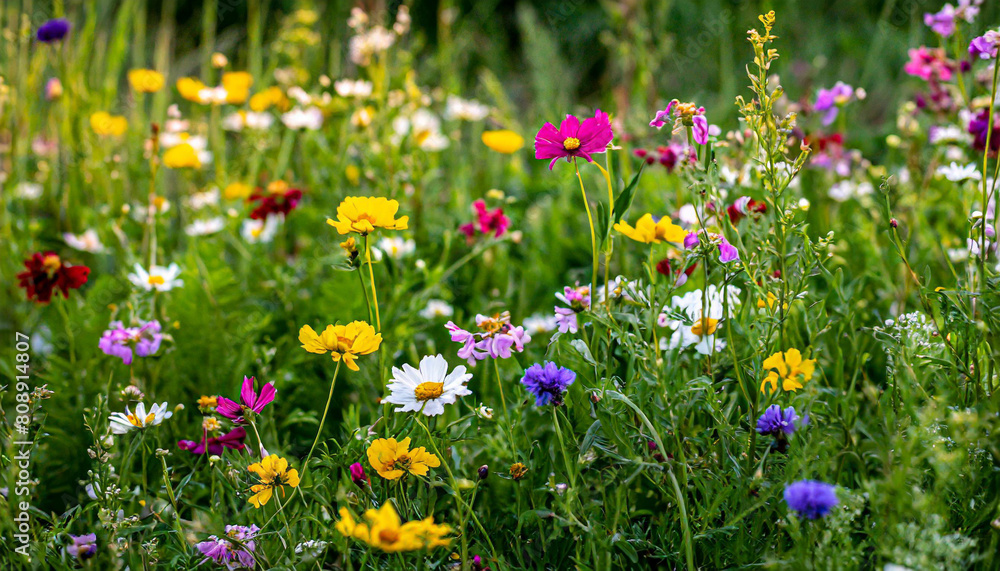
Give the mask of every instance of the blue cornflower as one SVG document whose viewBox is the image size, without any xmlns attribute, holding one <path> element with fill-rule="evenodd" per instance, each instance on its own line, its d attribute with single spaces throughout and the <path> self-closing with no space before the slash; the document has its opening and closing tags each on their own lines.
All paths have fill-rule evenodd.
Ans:
<svg viewBox="0 0 1000 571">
<path fill-rule="evenodd" d="M 825 516 L 829 513 L 830 509 L 839 503 L 834 486 L 823 482 L 812 480 L 802 480 L 788 485 L 784 492 L 784 499 L 789 508 L 797 512 L 801 516 L 810 519 L 817 519 Z"/>
<path fill-rule="evenodd" d="M 764 412 L 757 421 L 756 429 L 759 434 L 766 435 L 777 436 L 781 433 L 788 435 L 794 433 L 797 428 L 796 421 L 800 420 L 793 407 L 787 407 L 783 412 L 779 405 L 771 405 Z"/>
<path fill-rule="evenodd" d="M 573 371 L 558 366 L 550 361 L 543 364 L 534 364 L 526 370 L 521 383 L 527 390 L 536 396 L 536 406 L 544 406 L 551 403 L 557 406 L 562 404 L 562 397 L 568 386 L 574 382 L 576 375 Z"/>
<path fill-rule="evenodd" d="M 61 40 L 67 36 L 70 30 L 71 24 L 67 19 L 57 18 L 48 21 L 41 25 L 37 31 L 37 40 L 44 43 L 51 43 Z"/>
</svg>

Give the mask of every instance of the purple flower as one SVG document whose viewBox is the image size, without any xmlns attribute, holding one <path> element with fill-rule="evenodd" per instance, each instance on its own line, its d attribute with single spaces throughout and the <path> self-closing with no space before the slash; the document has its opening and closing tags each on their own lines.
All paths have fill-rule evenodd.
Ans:
<svg viewBox="0 0 1000 571">
<path fill-rule="evenodd" d="M 998 47 L 1000 44 L 1000 31 L 991 31 L 986 32 L 983 36 L 974 38 L 970 43 L 969 50 L 970 56 L 982 59 L 993 59 L 997 57 Z"/>
<path fill-rule="evenodd" d="M 71 29 L 71 25 L 67 20 L 60 18 L 47 21 L 38 28 L 37 33 L 37 40 L 44 43 L 51 43 L 64 39 Z"/>
<path fill-rule="evenodd" d="M 652 121 L 650 121 L 649 126 L 660 129 L 666 125 L 670 118 L 672 109 L 679 101 L 675 99 L 669 103 L 665 109 L 656 113 Z"/>
<path fill-rule="evenodd" d="M 766 435 L 777 436 L 780 434 L 790 435 L 794 433 L 797 428 L 796 423 L 800 418 L 796 413 L 793 407 L 788 407 L 783 412 L 779 405 L 771 405 L 764 412 L 757 421 L 756 429 L 759 434 Z"/>
<path fill-rule="evenodd" d="M 721 237 L 718 246 L 720 253 L 719 262 L 726 263 L 736 261 L 740 259 L 739 253 L 735 246 L 731 245 L 726 239 L 725 237 Z"/>
<path fill-rule="evenodd" d="M 573 287 L 565 286 L 563 293 L 556 293 L 556 298 L 569 307 L 561 307 L 557 306 L 554 308 L 556 321 L 560 332 L 576 334 L 579 330 L 578 313 L 589 309 L 590 305 L 590 286 L 579 286 Z"/>
<path fill-rule="evenodd" d="M 241 405 L 227 398 L 219 396 L 218 400 L 217 413 L 239 424 L 248 422 L 245 417 L 247 412 L 258 414 L 274 399 L 276 393 L 273 383 L 265 383 L 258 394 L 254 391 L 254 385 L 255 377 L 245 377 L 241 389 Z"/>
<path fill-rule="evenodd" d="M 359 462 L 355 462 L 350 467 L 351 478 L 355 485 L 363 489 L 366 485 L 370 485 L 370 479 L 366 473 L 363 466 Z"/>
<path fill-rule="evenodd" d="M 598 109 L 593 117 L 582 120 L 572 115 L 567 115 L 558 129 L 548 121 L 537 133 L 535 139 L 535 159 L 552 159 L 549 167 L 550 171 L 560 158 L 566 158 L 567 162 L 576 157 L 581 157 L 592 163 L 591 155 L 605 152 L 609 143 L 613 140 L 613 133 L 608 115 Z"/>
<path fill-rule="evenodd" d="M 824 113 L 822 123 L 825 126 L 832 124 L 838 115 L 840 106 L 850 101 L 854 94 L 853 88 L 845 83 L 838 81 L 833 88 L 827 89 L 820 89 L 817 93 L 817 98 L 813 108 L 815 111 Z"/>
<path fill-rule="evenodd" d="M 70 556 L 84 560 L 93 557 L 97 554 L 97 547 L 96 543 L 97 539 L 97 535 L 92 533 L 79 536 L 69 535 L 72 540 L 72 544 L 66 547 Z"/>
<path fill-rule="evenodd" d="M 244 441 L 247 436 L 246 430 L 242 427 L 238 427 L 228 433 L 219 437 L 205 438 L 200 442 L 188 440 L 182 440 L 178 442 L 178 447 L 197 455 L 202 455 L 207 453 L 213 455 L 221 455 L 226 448 L 237 450 L 243 450 L 245 447 Z"/>
<path fill-rule="evenodd" d="M 989 109 L 983 109 L 970 121 L 967 131 L 974 136 L 973 143 L 973 148 L 980 153 L 986 150 L 987 138 L 989 138 L 989 152 L 990 156 L 995 156 L 1000 148 L 1000 114 L 995 114 L 991 135 L 990 132 Z"/>
<path fill-rule="evenodd" d="M 260 529 L 255 525 L 247 526 L 240 526 L 228 525 L 226 529 L 226 536 L 222 538 L 213 535 L 207 540 L 199 543 L 195 546 L 206 557 L 205 561 L 210 559 L 221 565 L 225 565 L 228 569 L 246 568 L 250 569 L 255 567 L 255 559 L 253 553 L 256 547 L 254 537 Z"/>
<path fill-rule="evenodd" d="M 574 382 L 576 375 L 573 371 L 560 367 L 550 361 L 543 364 L 534 364 L 526 370 L 521 383 L 527 390 L 536 396 L 536 406 L 541 407 L 551 403 L 555 406 L 562 404 L 562 397 L 568 386 Z"/>
<path fill-rule="evenodd" d="M 513 351 L 522 352 L 525 344 L 531 340 L 531 336 L 520 326 L 515 327 L 510 322 L 510 313 L 505 311 L 492 317 L 477 315 L 475 319 L 480 332 L 466 331 L 450 321 L 445 325 L 451 334 L 451 339 L 463 345 L 457 353 L 459 357 L 467 360 L 470 366 L 474 366 L 476 362 L 487 358 L 504 359 L 511 357 Z"/>
<path fill-rule="evenodd" d="M 950 4 L 945 4 L 941 11 L 937 13 L 924 13 L 924 23 L 936 33 L 944 37 L 948 37 L 952 35 L 956 28 L 956 15 L 954 7 Z"/>
<path fill-rule="evenodd" d="M 683 246 L 687 249 L 692 249 L 698 245 L 700 241 L 696 232 L 690 232 L 685 238 L 683 242 Z"/>
<path fill-rule="evenodd" d="M 789 508 L 797 512 L 801 516 L 811 519 L 817 519 L 825 516 L 829 513 L 830 509 L 839 503 L 834 486 L 823 482 L 811 480 L 803 480 L 788 485 L 784 492 L 784 499 Z"/>
<path fill-rule="evenodd" d="M 125 327 L 121 321 L 116 321 L 109 324 L 109 329 L 104 332 L 99 342 L 99 348 L 107 355 L 121 358 L 125 365 L 131 365 L 133 361 L 133 349 L 136 356 L 145 357 L 155 354 L 158 350 L 162 341 L 161 326 L 157 320 L 142 323 L 139 327 Z"/>
</svg>

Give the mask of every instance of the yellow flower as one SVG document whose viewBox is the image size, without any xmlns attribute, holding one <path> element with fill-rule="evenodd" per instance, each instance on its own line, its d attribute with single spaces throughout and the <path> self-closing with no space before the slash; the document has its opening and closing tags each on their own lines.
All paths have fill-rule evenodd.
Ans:
<svg viewBox="0 0 1000 571">
<path fill-rule="evenodd" d="M 182 98 L 192 102 L 202 103 L 204 102 L 200 94 L 202 90 L 206 89 L 206 85 L 198 79 L 189 77 L 179 79 L 176 83 L 176 87 Z"/>
<path fill-rule="evenodd" d="M 385 502 L 379 510 L 369 509 L 364 513 L 364 522 L 357 522 L 346 508 L 341 508 L 339 512 L 341 517 L 335 527 L 342 535 L 362 541 L 385 552 L 405 552 L 451 545 L 451 538 L 445 537 L 452 530 L 448 525 L 434 524 L 432 516 L 421 520 L 402 523 L 391 502 Z"/>
<path fill-rule="evenodd" d="M 614 224 L 614 229 L 634 240 L 645 243 L 659 243 L 663 241 L 672 242 L 683 242 L 687 232 L 675 224 L 667 217 L 663 217 L 658 221 L 654 222 L 651 214 L 647 213 L 638 220 L 634 228 L 625 221 Z"/>
<path fill-rule="evenodd" d="M 356 371 L 360 370 L 355 361 L 358 356 L 372 353 L 379 349 L 383 337 L 369 324 L 363 321 L 355 321 L 345 325 L 328 325 L 321 335 L 317 333 L 307 324 L 300 329 L 299 338 L 303 348 L 312 353 L 320 354 L 331 353 L 333 361 L 338 362 L 342 359 L 349 369 Z"/>
<path fill-rule="evenodd" d="M 208 410 L 215 409 L 218 404 L 218 396 L 211 396 L 203 395 L 198 399 L 197 403 L 200 409 Z"/>
<path fill-rule="evenodd" d="M 803 360 L 800 351 L 793 348 L 784 353 L 779 351 L 766 359 L 763 364 L 763 369 L 777 369 L 769 372 L 761 385 L 761 393 L 767 393 L 766 386 L 770 383 L 772 392 L 777 390 L 779 380 L 781 380 L 783 391 L 794 391 L 803 387 L 803 383 L 808 382 L 813 376 L 815 369 L 815 359 Z"/>
<path fill-rule="evenodd" d="M 511 465 L 509 471 L 510 475 L 513 480 L 518 481 L 522 479 L 527 473 L 529 469 L 522 463 L 518 462 Z"/>
<path fill-rule="evenodd" d="M 126 132 L 128 124 L 126 119 L 122 116 L 113 116 L 106 112 L 102 111 L 91 115 L 90 120 L 91 128 L 97 135 L 104 136 L 121 136 Z"/>
<path fill-rule="evenodd" d="M 513 154 L 522 148 L 524 144 L 524 138 L 520 135 L 510 130 L 492 130 L 483 132 L 481 138 L 483 143 L 489 148 L 495 151 L 505 154 Z"/>
<path fill-rule="evenodd" d="M 397 442 L 395 438 L 379 439 L 372 442 L 367 451 L 367 455 L 370 463 L 381 477 L 391 480 L 397 479 L 408 473 L 420 476 L 426 475 L 429 468 L 440 466 L 440 460 L 433 454 L 426 451 L 424 447 L 420 447 L 410 450 L 410 437 Z"/>
<path fill-rule="evenodd" d="M 341 235 L 355 232 L 366 235 L 378 228 L 393 230 L 407 229 L 408 216 L 403 216 L 397 219 L 395 217 L 400 204 L 395 200 L 390 200 L 383 197 L 347 197 L 340 204 L 337 211 L 337 220 L 327 218 L 327 223 L 336 228 Z"/>
<path fill-rule="evenodd" d="M 133 69 L 128 72 L 128 80 L 133 89 L 138 92 L 145 93 L 153 93 L 157 92 L 163 88 L 165 81 L 164 76 L 160 73 L 154 70 L 148 69 Z"/>
<path fill-rule="evenodd" d="M 224 197 L 228 200 L 241 199 L 248 197 L 252 191 L 250 186 L 240 182 L 233 182 L 226 186 L 223 192 Z"/>
<path fill-rule="evenodd" d="M 279 87 L 271 87 L 263 91 L 254 95 L 250 98 L 249 105 L 252 111 L 259 112 L 265 111 L 272 106 L 276 106 L 280 111 L 286 111 L 290 106 L 290 102 Z"/>
<path fill-rule="evenodd" d="M 202 165 L 197 153 L 193 147 L 187 143 L 183 143 L 170 148 L 164 153 L 163 160 L 164 165 L 170 168 L 176 169 L 185 168 L 200 168 Z"/>
<path fill-rule="evenodd" d="M 225 89 L 227 93 L 226 102 L 232 104 L 241 104 L 246 101 L 249 96 L 249 90 L 254 81 L 252 75 L 246 72 L 228 72 L 223 74 L 222 79 L 222 85 Z"/>
<path fill-rule="evenodd" d="M 269 455 L 260 462 L 249 466 L 248 470 L 258 475 L 262 483 L 252 486 L 250 491 L 255 494 L 248 500 L 257 508 L 266 505 L 272 496 L 276 488 L 284 492 L 283 486 L 287 485 L 293 488 L 298 486 L 299 478 L 297 470 L 289 468 L 288 461 L 275 455 Z"/>
<path fill-rule="evenodd" d="M 778 297 L 772 292 L 767 292 L 767 299 L 758 299 L 757 303 L 757 307 L 760 309 L 766 308 L 771 311 L 777 303 Z M 788 304 L 786 303 L 782 305 L 783 310 L 788 310 Z"/>
<path fill-rule="evenodd" d="M 345 169 L 345 177 L 352 185 L 356 186 L 359 184 L 361 172 L 358 166 L 351 164 L 353 165 L 348 165 Z"/>
</svg>

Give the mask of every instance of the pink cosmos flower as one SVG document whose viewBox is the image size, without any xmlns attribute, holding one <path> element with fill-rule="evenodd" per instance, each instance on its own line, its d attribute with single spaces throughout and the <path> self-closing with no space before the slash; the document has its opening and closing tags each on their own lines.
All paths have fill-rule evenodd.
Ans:
<svg viewBox="0 0 1000 571">
<path fill-rule="evenodd" d="M 549 167 L 550 171 L 560 158 L 566 158 L 567 162 L 576 157 L 581 157 L 589 162 L 593 162 L 591 155 L 605 152 L 614 136 L 608 115 L 598 109 L 593 117 L 583 121 L 572 115 L 567 115 L 558 129 L 552 123 L 546 122 L 535 136 L 535 159 L 552 159 Z"/>
<path fill-rule="evenodd" d="M 247 436 L 246 430 L 242 427 L 238 427 L 223 436 L 208 438 L 203 438 L 201 442 L 186 440 L 182 440 L 178 442 L 178 447 L 182 449 L 198 455 L 202 455 L 207 453 L 211 455 L 221 455 L 225 448 L 236 450 L 243 450 L 245 447 L 244 441 Z"/>
<path fill-rule="evenodd" d="M 502 208 L 498 208 L 492 211 L 489 211 L 484 200 L 480 199 L 473 203 L 476 216 L 476 221 L 461 225 L 458 229 L 465 234 L 470 242 L 475 238 L 477 231 L 485 235 L 491 234 L 495 237 L 500 237 L 505 233 L 510 224 L 509 218 L 504 215 Z"/>
<path fill-rule="evenodd" d="M 254 390 L 254 384 L 255 378 L 244 376 L 241 392 L 241 405 L 221 395 L 218 399 L 217 413 L 239 424 L 246 423 L 245 413 L 249 412 L 260 414 L 265 407 L 274 399 L 276 393 L 273 383 L 265 383 L 258 395 Z"/>
</svg>

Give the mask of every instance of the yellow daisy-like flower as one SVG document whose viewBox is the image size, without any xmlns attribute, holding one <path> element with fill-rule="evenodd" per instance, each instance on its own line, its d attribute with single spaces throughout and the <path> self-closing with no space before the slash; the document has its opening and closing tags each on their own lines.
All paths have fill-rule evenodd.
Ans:
<svg viewBox="0 0 1000 571">
<path fill-rule="evenodd" d="M 451 545 L 451 538 L 445 536 L 452 530 L 448 525 L 434 524 L 432 516 L 421 520 L 402 523 L 392 504 L 387 502 L 378 510 L 370 509 L 365 512 L 363 522 L 356 521 L 350 512 L 345 507 L 339 510 L 341 518 L 334 527 L 344 536 L 356 539 L 385 552 L 405 552 Z"/>
<path fill-rule="evenodd" d="M 367 451 L 367 455 L 370 463 L 381 477 L 391 480 L 397 479 L 408 473 L 420 476 L 427 475 L 429 468 L 440 467 L 440 461 L 437 456 L 426 451 L 425 447 L 420 447 L 410 450 L 410 437 L 397 442 L 395 438 L 379 439 L 372 442 Z"/>
<path fill-rule="evenodd" d="M 227 94 L 226 98 L 226 102 L 232 104 L 241 104 L 245 102 L 249 96 L 249 90 L 254 81 L 252 75 L 247 72 L 228 72 L 223 74 L 222 79 L 222 85 L 225 89 Z"/>
<path fill-rule="evenodd" d="M 356 371 L 360 370 L 355 361 L 357 357 L 375 352 L 379 347 L 382 341 L 382 336 L 369 324 L 363 321 L 355 321 L 345 325 L 328 325 L 320 335 L 308 325 L 303 326 L 299 333 L 299 339 L 303 348 L 312 353 L 320 354 L 331 353 L 333 361 L 338 362 L 342 359 L 349 369 Z"/>
<path fill-rule="evenodd" d="M 224 197 L 228 200 L 242 199 L 246 198 L 250 195 L 252 190 L 250 186 L 241 182 L 231 182 L 223 191 Z"/>
<path fill-rule="evenodd" d="M 395 219 L 400 204 L 395 200 L 390 200 L 383 197 L 347 197 L 340 204 L 337 211 L 337 220 L 327 219 L 327 223 L 336 228 L 340 234 L 347 234 L 351 232 L 356 232 L 363 235 L 373 232 L 377 227 L 389 230 L 402 230 L 408 228 L 408 215 Z"/>
<path fill-rule="evenodd" d="M 133 69 L 128 72 L 128 81 L 134 90 L 141 93 L 153 93 L 157 92 L 163 88 L 165 83 L 164 75 L 154 70 L 148 69 Z"/>
<path fill-rule="evenodd" d="M 185 168 L 200 168 L 202 164 L 195 149 L 189 143 L 183 143 L 170 148 L 164 153 L 163 160 L 164 165 L 170 168 L 176 169 Z"/>
<path fill-rule="evenodd" d="M 278 87 L 271 87 L 263 91 L 254 95 L 250 98 L 249 105 L 252 111 L 259 112 L 265 111 L 272 106 L 276 107 L 281 111 L 287 111 L 290 106 L 290 102 L 282 90 Z"/>
<path fill-rule="evenodd" d="M 773 369 L 761 383 L 761 393 L 767 393 L 766 386 L 770 384 L 772 392 L 777 390 L 779 380 L 781 381 L 782 389 L 786 391 L 794 391 L 803 387 L 803 383 L 808 382 L 812 377 L 815 371 L 815 359 L 809 359 L 803 360 L 800 351 L 793 348 L 783 353 L 779 351 L 766 359 L 763 363 L 763 369 Z"/>
<path fill-rule="evenodd" d="M 674 224 L 668 217 L 664 217 L 654 222 L 652 215 L 648 213 L 639 218 L 634 227 L 623 221 L 615 224 L 613 229 L 634 240 L 645 243 L 659 243 L 664 241 L 682 243 L 688 232 L 679 226 Z"/>
<path fill-rule="evenodd" d="M 284 493 L 284 486 L 297 487 L 299 483 L 299 476 L 297 470 L 289 468 L 288 461 L 273 454 L 262 459 L 260 463 L 253 464 L 248 467 L 249 471 L 257 474 L 262 483 L 253 485 L 250 490 L 254 495 L 250 497 L 249 502 L 257 508 L 267 504 L 276 489 L 280 489 Z"/>
<path fill-rule="evenodd" d="M 201 96 L 201 92 L 207 87 L 203 82 L 195 78 L 187 77 L 179 79 L 176 83 L 176 87 L 181 97 L 189 101 L 200 103 L 204 102 Z"/>
<path fill-rule="evenodd" d="M 505 154 L 512 154 L 524 147 L 524 138 L 512 130 L 504 130 L 499 130 L 483 131 L 481 138 L 483 143 L 489 148 L 497 152 Z"/>
<path fill-rule="evenodd" d="M 92 130 L 99 136 L 112 136 L 117 137 L 121 136 L 126 132 L 128 124 L 126 119 L 122 116 L 113 116 L 106 112 L 103 111 L 94 113 L 90 117 L 90 122 Z"/>
</svg>

